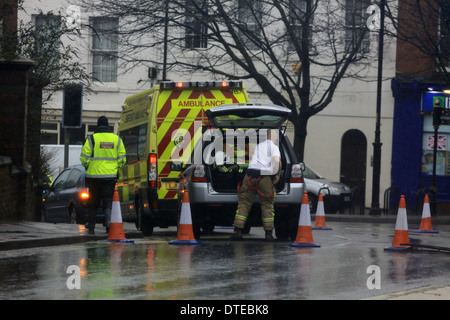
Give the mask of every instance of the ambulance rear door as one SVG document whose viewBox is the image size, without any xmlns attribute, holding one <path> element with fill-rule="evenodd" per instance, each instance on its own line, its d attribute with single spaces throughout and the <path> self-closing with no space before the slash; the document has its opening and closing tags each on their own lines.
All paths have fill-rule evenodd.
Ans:
<svg viewBox="0 0 450 320">
<path fill-rule="evenodd" d="M 169 200 L 177 198 L 177 189 L 180 172 L 171 170 L 171 163 L 176 162 L 189 163 L 195 143 L 202 137 L 202 126 L 209 123 L 205 111 L 210 108 L 224 104 L 249 102 L 249 98 L 241 81 L 211 81 L 207 82 L 161 82 L 156 119 L 157 124 L 158 166 L 158 200 Z"/>
</svg>

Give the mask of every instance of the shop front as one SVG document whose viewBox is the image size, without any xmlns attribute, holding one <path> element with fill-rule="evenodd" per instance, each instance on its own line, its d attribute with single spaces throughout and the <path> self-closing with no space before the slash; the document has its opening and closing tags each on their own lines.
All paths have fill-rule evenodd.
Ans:
<svg viewBox="0 0 450 320">
<path fill-rule="evenodd" d="M 408 209 L 417 209 L 421 206 L 425 192 L 430 194 L 433 183 L 433 165 L 435 137 L 437 141 L 435 181 L 436 190 L 437 214 L 450 214 L 450 150 L 448 143 L 450 136 L 450 125 L 445 122 L 440 124 L 436 134 L 433 122 L 433 108 L 437 101 L 443 110 L 450 110 L 450 94 L 442 86 L 415 82 L 401 83 L 394 79 L 391 86 L 395 100 L 394 107 L 394 119 L 393 142 L 391 175 L 392 185 L 401 194 L 405 195 Z M 448 116 L 442 115 L 443 120 Z"/>
</svg>

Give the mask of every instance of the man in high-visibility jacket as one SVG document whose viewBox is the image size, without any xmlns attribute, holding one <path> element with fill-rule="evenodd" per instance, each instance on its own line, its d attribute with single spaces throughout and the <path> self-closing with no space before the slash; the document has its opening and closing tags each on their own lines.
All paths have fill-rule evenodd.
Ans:
<svg viewBox="0 0 450 320">
<path fill-rule="evenodd" d="M 86 169 L 86 186 L 89 191 L 89 199 L 87 204 L 89 209 L 89 220 L 88 225 L 89 233 L 94 233 L 96 214 L 101 202 L 105 217 L 105 221 L 106 231 L 109 232 L 109 225 L 111 214 L 112 202 L 115 186 L 117 181 L 118 171 L 126 162 L 126 153 L 124 145 L 121 138 L 111 132 L 108 123 L 108 119 L 104 116 L 98 117 L 97 127 L 93 134 L 87 137 L 81 152 L 80 159 L 82 164 Z"/>
</svg>

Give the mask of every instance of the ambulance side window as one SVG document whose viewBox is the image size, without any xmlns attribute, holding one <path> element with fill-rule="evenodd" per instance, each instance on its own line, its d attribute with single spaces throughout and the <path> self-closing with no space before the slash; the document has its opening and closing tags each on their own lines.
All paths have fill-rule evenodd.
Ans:
<svg viewBox="0 0 450 320">
<path fill-rule="evenodd" d="M 126 150 L 127 162 L 132 162 L 137 161 L 145 156 L 145 151 L 147 132 L 147 124 L 142 125 L 138 126 L 119 132 L 121 133 L 119 134 L 123 141 Z"/>
</svg>

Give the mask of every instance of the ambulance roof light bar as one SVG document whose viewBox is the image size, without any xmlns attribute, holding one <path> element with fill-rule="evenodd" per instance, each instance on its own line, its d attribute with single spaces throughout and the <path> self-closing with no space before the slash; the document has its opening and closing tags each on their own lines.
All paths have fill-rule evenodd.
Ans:
<svg viewBox="0 0 450 320">
<path fill-rule="evenodd" d="M 235 87 L 242 88 L 242 81 L 195 81 L 185 82 L 167 81 L 163 81 L 159 84 L 162 89 L 171 88 L 199 88 L 214 87 L 218 88 L 223 87 Z"/>
</svg>

